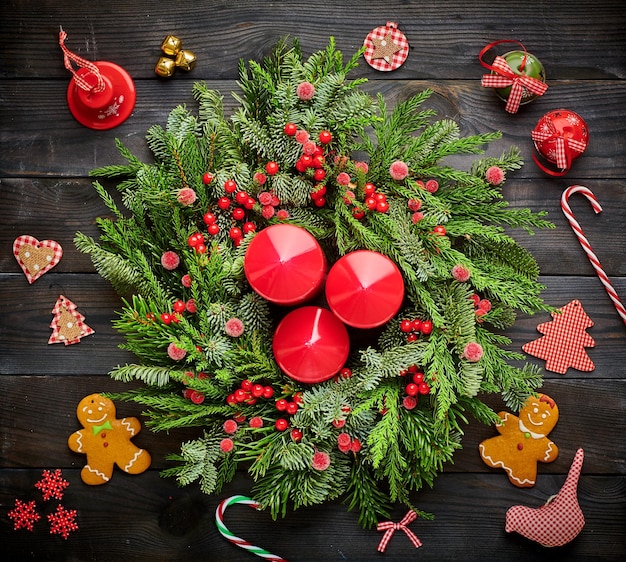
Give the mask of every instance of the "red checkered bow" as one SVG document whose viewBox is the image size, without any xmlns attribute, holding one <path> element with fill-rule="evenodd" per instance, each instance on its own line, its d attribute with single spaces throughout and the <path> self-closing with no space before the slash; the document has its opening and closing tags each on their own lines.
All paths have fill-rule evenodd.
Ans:
<svg viewBox="0 0 626 562">
<path fill-rule="evenodd" d="M 494 62 L 488 67 L 497 74 L 483 75 L 481 83 L 482 87 L 501 88 L 511 86 L 511 88 L 505 108 L 508 113 L 516 113 L 519 107 L 524 91 L 525 90 L 537 95 L 543 95 L 548 88 L 548 85 L 538 79 L 528 76 L 515 74 L 504 58 L 500 56 L 496 56 Z"/>
<path fill-rule="evenodd" d="M 541 169 L 553 175 L 562 175 L 570 168 L 572 160 L 572 152 L 582 153 L 586 149 L 587 143 L 566 137 L 555 129 L 552 123 L 546 123 L 547 127 L 543 130 L 532 130 L 531 135 L 532 139 L 537 142 L 543 142 L 547 140 L 554 140 L 556 145 L 555 158 L 557 167 L 564 171 L 560 173 L 552 172 L 541 165 L 534 155 L 532 156 Z"/>
<path fill-rule="evenodd" d="M 377 531 L 385 531 L 385 533 L 381 539 L 377 550 L 383 553 L 396 530 L 403 530 L 407 536 L 411 541 L 415 548 L 419 548 L 422 544 L 420 540 L 407 526 L 417 518 L 417 512 L 410 510 L 399 523 L 395 523 L 391 521 L 382 522 L 377 525 Z"/>
</svg>

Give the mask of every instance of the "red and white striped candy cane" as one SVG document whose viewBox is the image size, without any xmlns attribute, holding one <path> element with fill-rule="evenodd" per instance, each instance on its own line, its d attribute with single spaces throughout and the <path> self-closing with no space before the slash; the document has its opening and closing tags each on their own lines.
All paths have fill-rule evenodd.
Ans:
<svg viewBox="0 0 626 562">
<path fill-rule="evenodd" d="M 578 185 L 574 185 L 567 188 L 563 193 L 561 199 L 561 207 L 588 258 L 605 288 L 617 311 L 626 325 L 626 310 L 619 298 L 607 275 L 603 269 L 598 258 L 593 251 L 587 238 L 586 238 L 580 225 L 575 218 L 569 206 L 568 201 L 569 197 L 575 193 L 580 193 L 587 198 L 596 214 L 602 212 L 602 208 L 593 192 L 585 186 Z"/>
</svg>

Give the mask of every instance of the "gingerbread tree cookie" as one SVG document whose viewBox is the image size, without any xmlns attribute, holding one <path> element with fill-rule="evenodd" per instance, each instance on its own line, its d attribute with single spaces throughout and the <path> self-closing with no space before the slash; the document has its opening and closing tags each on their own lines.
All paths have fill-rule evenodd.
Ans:
<svg viewBox="0 0 626 562">
<path fill-rule="evenodd" d="M 498 412 L 502 422 L 495 426 L 500 435 L 487 439 L 479 444 L 480 455 L 485 463 L 491 467 L 504 469 L 512 484 L 519 487 L 531 487 L 535 484 L 537 473 L 537 462 L 547 463 L 556 460 L 558 453 L 558 448 L 547 436 L 557 423 L 559 415 L 559 411 L 555 402 L 548 396 L 540 393 L 539 397 L 530 396 L 520 411 L 518 417 L 507 412 Z"/>
<path fill-rule="evenodd" d="M 77 416 L 84 429 L 75 432 L 67 439 L 70 450 L 87 455 L 87 463 L 81 471 L 81 478 L 86 484 L 93 485 L 104 484 L 110 480 L 115 465 L 129 474 L 139 474 L 148 469 L 151 462 L 151 456 L 147 451 L 134 445 L 131 440 L 141 429 L 140 421 L 134 417 L 116 419 L 116 409 L 113 401 L 98 394 L 91 394 L 80 401 L 77 408 Z"/>
</svg>

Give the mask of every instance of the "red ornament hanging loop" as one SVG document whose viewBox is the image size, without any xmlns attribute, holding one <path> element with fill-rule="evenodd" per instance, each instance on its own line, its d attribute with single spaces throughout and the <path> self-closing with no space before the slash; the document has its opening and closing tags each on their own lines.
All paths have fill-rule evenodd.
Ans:
<svg viewBox="0 0 626 562">
<path fill-rule="evenodd" d="M 510 113 L 516 113 L 525 97 L 530 98 L 528 102 L 535 97 L 543 95 L 549 87 L 543 80 L 521 73 L 526 71 L 530 56 L 521 42 L 514 40 L 499 40 L 489 44 L 482 49 L 478 56 L 480 64 L 493 73 L 482 76 L 481 86 L 499 89 L 510 87 L 505 110 Z M 487 63 L 483 58 L 489 50 L 502 43 L 513 43 L 520 46 L 523 54 L 521 61 L 517 69 L 519 73 L 515 72 L 504 56 L 496 56 L 492 64 Z"/>
<path fill-rule="evenodd" d="M 72 52 L 66 47 L 65 42 L 67 34 L 61 27 L 59 34 L 59 43 L 64 55 L 64 62 L 65 68 L 69 70 L 73 75 L 76 83 L 82 90 L 98 93 L 104 91 L 106 84 L 97 66 L 93 63 L 79 56 Z M 78 67 L 87 69 L 96 79 L 96 84 L 94 85 L 89 81 L 85 79 L 85 73 L 81 73 L 75 70 L 72 63 L 75 63 Z"/>
</svg>

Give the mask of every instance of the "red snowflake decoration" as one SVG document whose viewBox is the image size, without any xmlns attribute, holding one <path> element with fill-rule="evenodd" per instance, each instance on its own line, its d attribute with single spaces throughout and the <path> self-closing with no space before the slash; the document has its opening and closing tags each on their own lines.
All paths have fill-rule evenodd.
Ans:
<svg viewBox="0 0 626 562">
<path fill-rule="evenodd" d="M 58 505 L 55 513 L 53 513 L 46 516 L 50 524 L 50 534 L 60 534 L 64 539 L 68 538 L 70 532 L 78 530 L 78 525 L 74 520 L 78 511 L 74 510 L 66 510 L 62 505 Z"/>
<path fill-rule="evenodd" d="M 17 498 L 15 501 L 15 508 L 8 512 L 8 516 L 14 521 L 14 530 L 17 530 L 21 528 L 25 528 L 33 532 L 33 524 L 41 518 L 35 507 L 35 501 L 23 502 Z"/>
<path fill-rule="evenodd" d="M 44 470 L 42 479 L 35 483 L 35 487 L 39 489 L 42 493 L 44 501 L 54 498 L 61 500 L 63 496 L 63 491 L 69 484 L 69 482 L 63 479 L 61 474 L 62 474 L 60 469 L 56 469 L 55 471 Z"/>
</svg>

